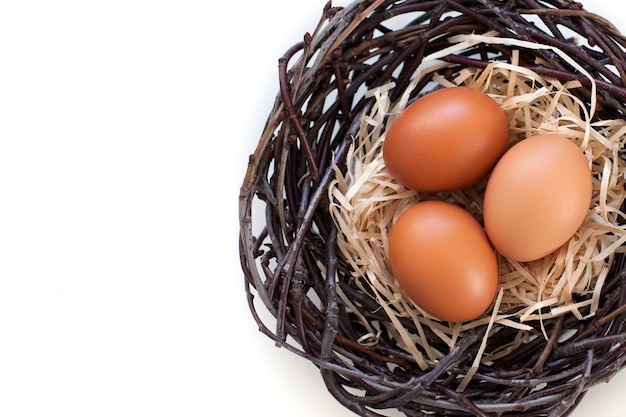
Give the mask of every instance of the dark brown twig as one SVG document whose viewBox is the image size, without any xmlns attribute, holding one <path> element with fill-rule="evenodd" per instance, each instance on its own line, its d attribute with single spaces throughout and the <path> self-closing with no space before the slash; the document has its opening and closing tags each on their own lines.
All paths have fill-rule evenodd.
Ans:
<svg viewBox="0 0 626 417">
<path fill-rule="evenodd" d="M 287 66 L 290 60 L 296 53 L 304 48 L 306 44 L 304 41 L 289 49 L 279 60 L 279 76 L 281 96 L 284 103 L 289 120 L 299 136 L 301 145 L 305 151 L 306 156 L 309 163 L 312 177 L 316 180 L 319 175 L 313 154 L 307 139 L 307 135 L 302 126 L 292 100 L 292 91 L 288 81 Z"/>
</svg>

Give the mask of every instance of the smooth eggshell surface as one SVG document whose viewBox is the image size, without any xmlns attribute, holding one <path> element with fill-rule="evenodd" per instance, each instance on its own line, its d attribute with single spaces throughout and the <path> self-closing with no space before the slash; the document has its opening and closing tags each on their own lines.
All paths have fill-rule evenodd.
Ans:
<svg viewBox="0 0 626 417">
<path fill-rule="evenodd" d="M 505 150 L 509 141 L 509 127 L 507 117 L 497 102 L 485 93 L 466 87 L 448 87 L 430 93 L 413 102 L 393 121 L 386 135 L 383 146 L 383 157 L 388 170 L 396 181 L 408 188 L 424 192 L 440 192 L 460 189 L 475 183 L 487 175 Z"/>
<path fill-rule="evenodd" d="M 592 195 L 592 178 L 588 161 L 578 146 L 566 137 L 555 134 L 547 134 L 530 137 L 518 143 L 505 153 L 495 167 L 488 181 L 484 199 L 484 222 L 486 231 L 496 250 L 509 259 L 522 262 L 535 260 L 550 254 L 568 241 L 580 227 L 588 212 Z"/>
<path fill-rule="evenodd" d="M 453 204 L 442 201 L 423 201 L 415 204 L 401 214 L 394 225 L 390 234 L 388 250 L 391 269 L 399 285 L 418 306 L 428 313 L 443 321 L 460 322 L 472 320 L 484 313 L 490 306 L 496 294 L 498 283 L 498 266 L 495 253 L 479 223 L 465 210 Z"/>
</svg>

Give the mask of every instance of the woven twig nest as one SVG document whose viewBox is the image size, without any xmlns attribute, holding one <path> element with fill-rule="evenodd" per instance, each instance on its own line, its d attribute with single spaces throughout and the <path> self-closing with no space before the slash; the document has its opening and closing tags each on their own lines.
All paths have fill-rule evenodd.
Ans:
<svg viewBox="0 0 626 417">
<path fill-rule="evenodd" d="M 240 196 L 240 251 L 250 308 L 262 332 L 278 344 L 318 365 L 327 388 L 341 404 L 361 416 L 385 416 L 385 410 L 395 409 L 406 415 L 558 416 L 570 413 L 593 384 L 610 379 L 626 361 L 626 287 L 623 251 L 626 233 L 623 216 L 626 130 L 625 39 L 610 23 L 571 1 L 359 0 L 344 8 L 324 7 L 320 24 L 279 59 L 280 90 L 256 150 L 252 153 Z M 435 197 L 461 205 L 481 221 L 483 182 L 458 191 L 431 196 L 404 189 L 387 174 L 380 154 L 386 127 L 407 104 L 430 91 L 460 84 L 486 92 L 501 104 L 511 124 L 511 145 L 533 134 L 560 132 L 576 143 L 588 158 L 593 174 L 592 208 L 580 229 L 565 246 L 539 261 L 521 263 L 500 259 L 499 294 L 486 314 L 468 323 L 444 323 L 430 316 L 405 297 L 389 270 L 385 245 L 390 226 L 409 204 Z"/>
</svg>

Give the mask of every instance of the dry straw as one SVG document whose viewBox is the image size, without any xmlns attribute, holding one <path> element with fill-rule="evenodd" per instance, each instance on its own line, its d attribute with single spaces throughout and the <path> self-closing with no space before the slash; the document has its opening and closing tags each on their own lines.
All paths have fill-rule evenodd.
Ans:
<svg viewBox="0 0 626 417">
<path fill-rule="evenodd" d="M 626 39 L 603 18 L 586 11 L 580 4 L 565 0 L 431 0 L 359 0 L 342 9 L 326 5 L 319 25 L 279 59 L 280 91 L 250 162 L 240 193 L 240 252 L 250 310 L 261 331 L 277 344 L 316 365 L 329 392 L 342 404 L 362 417 L 386 416 L 392 411 L 405 415 L 492 416 L 563 416 L 573 410 L 591 386 L 608 379 L 623 367 L 626 357 L 626 297 L 624 197 L 626 122 L 624 54 Z M 553 254 L 532 263 L 516 263 L 500 257 L 500 288 L 491 310 L 472 322 L 457 324 L 441 322 L 419 310 L 397 287 L 386 261 L 387 234 L 400 213 L 417 200 L 435 198 L 448 200 L 467 208 L 480 222 L 484 182 L 462 190 L 438 195 L 419 194 L 399 186 L 386 172 L 380 151 L 386 128 L 408 103 L 434 89 L 463 84 L 486 92 L 502 105 L 511 123 L 512 143 L 538 133 L 558 132 L 573 140 L 588 158 L 594 179 L 593 201 L 585 222 L 571 240 Z"/>
<path fill-rule="evenodd" d="M 517 44 L 516 40 L 506 40 L 472 34 L 450 39 L 456 43 L 441 54 L 423 58 L 423 72 L 432 72 L 433 89 L 462 85 L 487 93 L 501 105 L 508 117 L 512 134 L 511 146 L 529 136 L 550 133 L 562 134 L 577 144 L 587 157 L 594 178 L 592 203 L 587 218 L 576 234 L 556 252 L 538 261 L 521 263 L 500 257 L 500 293 L 490 311 L 476 321 L 462 324 L 443 323 L 425 313 L 404 296 L 397 284 L 388 265 L 387 240 L 390 229 L 403 211 L 419 201 L 431 199 L 445 200 L 466 208 L 477 220 L 482 221 L 482 199 L 487 180 L 462 190 L 440 194 L 419 193 L 400 186 L 385 168 L 382 152 L 385 129 L 406 106 L 411 89 L 404 93 L 399 103 L 391 104 L 388 95 L 394 84 L 387 85 L 365 93 L 377 100 L 372 112 L 362 119 L 359 131 L 347 155 L 348 165 L 344 173 L 336 166 L 336 178 L 329 188 L 331 205 L 330 213 L 339 230 L 338 247 L 351 267 L 353 279 L 367 291 L 372 293 L 388 315 L 399 337 L 398 342 L 411 352 L 420 366 L 427 368 L 424 358 L 415 345 L 421 345 L 430 360 L 438 360 L 448 353 L 435 351 L 421 332 L 413 335 L 398 321 L 399 317 L 412 319 L 417 329 L 427 325 L 451 350 L 463 331 L 485 323 L 496 323 L 518 329 L 521 333 L 507 346 L 494 346 L 494 352 L 480 351 L 475 363 L 488 362 L 518 347 L 534 329 L 525 322 L 572 314 L 583 320 L 582 308 L 590 306 L 584 316 L 593 316 L 597 310 L 603 283 L 612 265 L 615 253 L 626 240 L 626 225 L 619 223 L 623 214 L 620 210 L 625 197 L 624 178 L 626 167 L 618 153 L 626 141 L 626 121 L 622 119 L 606 120 L 592 124 L 593 109 L 568 91 L 582 87 L 578 81 L 565 82 L 542 76 L 517 65 L 517 51 L 513 50 L 511 63 L 492 62 L 485 69 L 465 68 L 451 81 L 437 74 L 438 69 L 448 67 L 439 57 L 462 51 L 475 42 Z M 534 44 L 526 46 L 537 49 L 546 49 L 545 45 Z M 364 321 L 364 327 L 373 327 Z M 488 337 L 490 327 L 483 338 Z"/>
</svg>

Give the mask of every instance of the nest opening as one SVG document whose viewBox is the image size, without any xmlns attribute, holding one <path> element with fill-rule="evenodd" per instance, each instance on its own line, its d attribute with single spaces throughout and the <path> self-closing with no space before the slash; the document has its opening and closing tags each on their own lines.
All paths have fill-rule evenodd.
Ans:
<svg viewBox="0 0 626 417">
<path fill-rule="evenodd" d="M 385 129 L 406 106 L 413 91 L 407 90 L 396 104 L 390 101 L 393 83 L 370 91 L 366 94 L 376 98 L 376 103 L 371 112 L 362 119 L 359 130 L 346 158 L 349 162 L 344 172 L 336 166 L 336 180 L 329 186 L 330 214 L 339 231 L 338 247 L 351 267 L 352 279 L 374 297 L 391 319 L 398 344 L 404 345 L 422 367 L 426 367 L 425 356 L 432 361 L 440 360 L 450 352 L 431 348 L 427 338 L 420 334 L 419 327 L 428 327 L 451 350 L 466 330 L 487 323 L 496 323 L 516 329 L 521 334 L 512 336 L 510 345 L 495 346 L 493 352 L 481 351 L 479 361 L 487 363 L 528 341 L 527 332 L 536 332 L 527 322 L 540 321 L 570 313 L 580 320 L 596 314 L 605 277 L 612 267 L 615 252 L 623 252 L 622 245 L 626 239 L 626 226 L 621 221 L 623 214 L 620 210 L 626 196 L 624 185 L 625 163 L 617 153 L 626 143 L 626 121 L 622 119 L 592 121 L 594 110 L 569 91 L 582 87 L 578 81 L 562 82 L 533 72 L 516 64 L 517 51 L 513 51 L 513 62 L 504 64 L 494 61 L 482 69 L 468 67 L 447 77 L 441 74 L 450 64 L 435 58 L 426 57 L 422 63 L 424 72 L 432 72 L 432 90 L 462 85 L 487 93 L 501 105 L 510 121 L 511 139 L 510 146 L 534 134 L 560 133 L 578 145 L 587 157 L 594 180 L 592 202 L 587 218 L 576 234 L 557 251 L 537 261 L 520 263 L 500 257 L 500 293 L 491 309 L 475 321 L 467 323 L 443 323 L 425 313 L 405 296 L 395 281 L 387 260 L 387 236 L 396 219 L 405 209 L 419 201 L 434 199 L 449 201 L 466 209 L 480 222 L 482 218 L 482 199 L 487 179 L 460 191 L 434 194 L 416 192 L 399 185 L 385 169 L 382 151 Z M 494 39 L 488 36 L 466 35 L 457 38 L 452 53 L 462 53 L 475 39 L 494 44 Z M 414 324 L 409 330 L 399 319 L 410 319 Z"/>
</svg>

